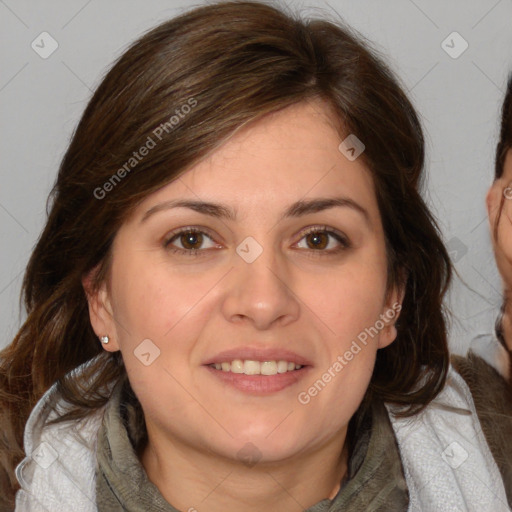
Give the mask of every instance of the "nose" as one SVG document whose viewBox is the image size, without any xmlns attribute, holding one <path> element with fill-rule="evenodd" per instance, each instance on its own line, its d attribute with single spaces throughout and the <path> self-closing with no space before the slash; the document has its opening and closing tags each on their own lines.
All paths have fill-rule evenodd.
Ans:
<svg viewBox="0 0 512 512">
<path fill-rule="evenodd" d="M 225 318 L 231 322 L 243 322 L 252 323 L 257 330 L 264 330 L 277 325 L 282 327 L 295 321 L 299 318 L 300 310 L 300 303 L 291 286 L 290 268 L 270 249 L 263 249 L 262 253 L 253 261 L 249 262 L 235 253 L 235 267 L 230 273 L 227 289 L 222 308 Z"/>
</svg>

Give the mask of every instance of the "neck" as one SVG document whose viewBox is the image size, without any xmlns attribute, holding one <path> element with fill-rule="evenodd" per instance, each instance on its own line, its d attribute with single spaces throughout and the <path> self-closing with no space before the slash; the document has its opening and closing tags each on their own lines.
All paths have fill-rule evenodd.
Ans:
<svg viewBox="0 0 512 512">
<path fill-rule="evenodd" d="M 182 446 L 175 440 L 170 443 L 163 442 L 158 443 L 158 449 L 151 441 L 152 436 L 148 428 L 149 440 L 147 446 L 141 451 L 140 458 L 150 481 L 155 484 L 164 498 L 178 510 L 218 512 L 229 510 L 236 510 L 240 512 L 255 512 L 263 510 L 279 510 L 283 512 L 295 512 L 299 509 L 304 510 L 324 499 L 333 499 L 339 490 L 341 480 L 347 472 L 348 450 L 345 442 L 346 430 L 314 453 L 302 454 L 284 462 L 259 462 L 252 466 L 245 465 L 241 461 L 212 456 L 211 451 L 199 452 L 189 446 Z"/>
</svg>

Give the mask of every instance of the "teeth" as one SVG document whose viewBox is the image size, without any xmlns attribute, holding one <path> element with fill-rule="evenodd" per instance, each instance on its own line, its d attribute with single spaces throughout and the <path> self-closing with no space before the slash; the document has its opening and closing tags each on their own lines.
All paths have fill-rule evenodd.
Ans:
<svg viewBox="0 0 512 512">
<path fill-rule="evenodd" d="M 234 373 L 244 373 L 244 362 L 241 360 L 233 360 L 231 364 L 231 372 Z M 230 364 L 228 363 L 227 363 L 228 365 Z"/>
<path fill-rule="evenodd" d="M 215 363 L 209 366 L 211 366 L 218 370 L 240 374 L 243 373 L 247 375 L 274 375 L 297 370 L 302 368 L 302 366 L 294 363 L 282 360 L 276 361 L 268 361 L 262 362 L 251 360 L 243 360 L 237 359 L 230 362 Z"/>
<path fill-rule="evenodd" d="M 264 375 L 276 375 L 277 373 L 277 363 L 274 361 L 270 361 L 268 362 L 262 362 L 261 365 L 261 374 Z"/>
<path fill-rule="evenodd" d="M 277 364 L 277 372 L 279 373 L 283 373 L 287 372 L 288 368 L 288 363 L 285 361 L 279 361 Z"/>
<path fill-rule="evenodd" d="M 244 365 L 244 374 L 249 375 L 257 375 L 261 373 L 261 363 L 258 361 L 245 360 Z"/>
</svg>

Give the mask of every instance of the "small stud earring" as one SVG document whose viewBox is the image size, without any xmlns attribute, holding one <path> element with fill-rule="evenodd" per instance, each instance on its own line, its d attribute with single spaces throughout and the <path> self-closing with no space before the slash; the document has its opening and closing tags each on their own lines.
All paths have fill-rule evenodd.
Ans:
<svg viewBox="0 0 512 512">
<path fill-rule="evenodd" d="M 102 343 L 104 344 L 108 344 L 109 342 L 109 337 L 107 336 L 103 336 L 100 338 Z"/>
</svg>

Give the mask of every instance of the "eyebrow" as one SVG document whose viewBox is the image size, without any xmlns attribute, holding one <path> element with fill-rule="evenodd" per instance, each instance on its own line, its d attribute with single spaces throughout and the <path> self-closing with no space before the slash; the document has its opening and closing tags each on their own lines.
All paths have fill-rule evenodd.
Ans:
<svg viewBox="0 0 512 512">
<path fill-rule="evenodd" d="M 357 212 L 362 215 L 367 223 L 371 225 L 368 211 L 355 201 L 347 197 L 334 197 L 332 198 L 319 198 L 304 200 L 300 200 L 290 205 L 281 216 L 279 220 L 283 220 L 289 218 L 295 218 L 337 207 L 347 207 Z M 176 208 L 189 208 L 199 213 L 221 219 L 236 221 L 237 216 L 236 211 L 225 205 L 216 203 L 194 200 L 170 200 L 155 205 L 146 212 L 141 220 L 141 223 L 145 221 L 151 216 L 158 212 Z"/>
</svg>

